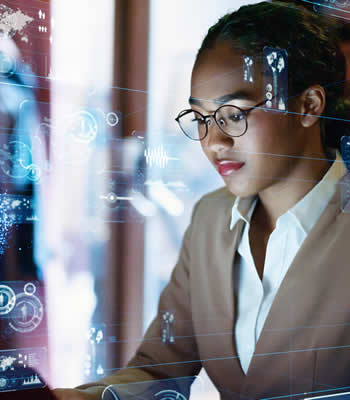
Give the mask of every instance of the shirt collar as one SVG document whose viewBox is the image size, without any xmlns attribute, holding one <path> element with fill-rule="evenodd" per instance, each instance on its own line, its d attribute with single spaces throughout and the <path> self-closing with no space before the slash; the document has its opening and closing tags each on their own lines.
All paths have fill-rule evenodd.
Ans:
<svg viewBox="0 0 350 400">
<path fill-rule="evenodd" d="M 337 184 L 347 171 L 345 164 L 341 157 L 339 152 L 337 152 L 336 159 L 321 180 L 297 203 L 290 209 L 286 211 L 296 219 L 306 234 L 308 234 L 323 212 L 336 190 Z"/>
<path fill-rule="evenodd" d="M 258 198 L 257 196 L 251 196 L 246 198 L 236 197 L 232 210 L 231 219 L 230 230 L 232 230 L 237 222 L 241 219 L 242 219 L 247 223 L 249 224 Z"/>
<path fill-rule="evenodd" d="M 346 172 L 346 167 L 338 151 L 337 151 L 335 160 L 322 179 L 297 203 L 289 210 L 286 213 L 279 217 L 275 224 L 277 224 L 280 219 L 287 216 L 292 216 L 306 233 L 310 231 L 326 207 L 336 190 L 336 185 Z M 249 224 L 257 202 L 258 196 L 250 196 L 246 198 L 236 197 L 232 208 L 230 230 L 232 230 L 238 221 L 242 219 Z"/>
</svg>

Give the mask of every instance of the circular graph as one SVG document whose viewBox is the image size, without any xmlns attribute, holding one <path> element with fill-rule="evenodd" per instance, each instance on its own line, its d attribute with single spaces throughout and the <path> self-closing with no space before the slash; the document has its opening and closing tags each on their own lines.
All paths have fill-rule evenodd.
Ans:
<svg viewBox="0 0 350 400">
<path fill-rule="evenodd" d="M 187 400 L 187 398 L 185 396 L 178 392 L 174 390 L 163 390 L 154 395 L 154 398 L 158 400 Z"/>
<path fill-rule="evenodd" d="M 11 328 L 17 332 L 24 333 L 30 332 L 36 329 L 40 324 L 43 318 L 44 311 L 43 306 L 40 300 L 34 294 L 28 295 L 26 293 L 22 293 L 17 296 L 17 300 L 16 305 L 13 311 L 9 325 Z"/>
<path fill-rule="evenodd" d="M 3 172 L 7 175 L 12 178 L 25 178 L 28 174 L 28 166 L 31 165 L 32 155 L 31 151 L 28 145 L 20 141 L 15 140 L 3 146 L 2 152 L 0 152 L 0 165 Z"/>
<path fill-rule="evenodd" d="M 5 315 L 11 312 L 15 306 L 16 302 L 16 297 L 15 293 L 12 288 L 6 285 L 0 285 L 0 315 Z"/>
<path fill-rule="evenodd" d="M 85 143 L 90 143 L 96 138 L 98 130 L 98 125 L 96 120 L 94 116 L 90 112 L 84 111 L 79 111 L 78 113 L 74 114 L 69 127 L 69 134 L 77 141 Z"/>
<path fill-rule="evenodd" d="M 0 390 L 6 388 L 8 384 L 8 379 L 6 377 L 0 376 Z"/>
<path fill-rule="evenodd" d="M 26 283 L 24 287 L 24 293 L 29 296 L 33 295 L 36 291 L 36 287 L 33 283 L 29 282 L 30 283 Z"/>
</svg>

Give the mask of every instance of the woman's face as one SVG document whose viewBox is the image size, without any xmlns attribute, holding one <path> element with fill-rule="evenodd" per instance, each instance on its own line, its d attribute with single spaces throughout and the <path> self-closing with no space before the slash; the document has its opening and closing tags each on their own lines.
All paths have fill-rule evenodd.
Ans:
<svg viewBox="0 0 350 400">
<path fill-rule="evenodd" d="M 224 134 L 215 123 L 210 123 L 208 135 L 200 142 L 203 150 L 209 160 L 219 172 L 228 188 L 233 194 L 243 197 L 257 194 L 271 187 L 277 187 L 286 184 L 286 179 L 292 176 L 296 166 L 305 149 L 305 135 L 302 135 L 298 118 L 290 116 L 286 113 L 266 111 L 266 106 L 265 110 L 261 108 L 254 109 L 248 116 L 248 129 L 243 136 L 232 138 Z M 244 109 L 254 106 L 264 100 L 264 79 L 262 66 L 254 65 L 254 83 L 243 80 L 243 56 L 234 52 L 229 43 L 218 43 L 215 47 L 204 51 L 199 58 L 193 69 L 191 85 L 191 108 L 205 115 L 213 114 L 216 109 L 224 104 L 232 104 Z"/>
</svg>

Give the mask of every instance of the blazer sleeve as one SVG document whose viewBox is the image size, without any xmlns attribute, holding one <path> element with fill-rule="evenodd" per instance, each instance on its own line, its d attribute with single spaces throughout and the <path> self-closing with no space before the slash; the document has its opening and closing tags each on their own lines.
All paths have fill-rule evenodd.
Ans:
<svg viewBox="0 0 350 400">
<path fill-rule="evenodd" d="M 192 320 L 190 287 L 191 271 L 191 244 L 194 239 L 193 234 L 193 223 L 199 203 L 197 203 L 192 214 L 191 223 L 184 235 L 178 261 L 172 273 L 170 281 L 162 292 L 160 298 L 157 315 L 149 327 L 135 355 L 128 363 L 127 367 L 99 382 L 106 385 L 115 384 L 120 384 L 143 381 L 174 378 L 197 375 L 201 368 L 201 364 L 193 328 Z M 167 311 L 173 312 L 175 317 L 173 325 L 174 329 L 175 339 L 173 343 L 163 343 L 161 338 L 162 322 L 162 314 Z"/>
</svg>

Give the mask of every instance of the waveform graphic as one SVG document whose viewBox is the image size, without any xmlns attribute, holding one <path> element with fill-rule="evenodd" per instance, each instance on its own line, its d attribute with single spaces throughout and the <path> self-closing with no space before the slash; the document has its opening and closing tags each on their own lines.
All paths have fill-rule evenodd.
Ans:
<svg viewBox="0 0 350 400">
<path fill-rule="evenodd" d="M 144 154 L 144 155 L 146 159 L 146 164 L 150 166 L 151 167 L 154 165 L 160 168 L 164 168 L 168 165 L 169 161 L 173 160 L 175 161 L 179 160 L 178 158 L 170 157 L 168 155 L 166 151 L 163 146 L 164 145 L 161 145 L 153 149 L 149 148 L 145 149 Z"/>
<path fill-rule="evenodd" d="M 33 385 L 42 384 L 42 383 L 38 376 L 36 375 L 34 376 L 32 376 L 27 379 L 24 379 L 22 385 Z"/>
</svg>

